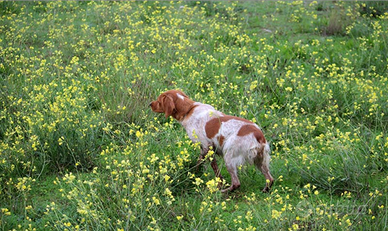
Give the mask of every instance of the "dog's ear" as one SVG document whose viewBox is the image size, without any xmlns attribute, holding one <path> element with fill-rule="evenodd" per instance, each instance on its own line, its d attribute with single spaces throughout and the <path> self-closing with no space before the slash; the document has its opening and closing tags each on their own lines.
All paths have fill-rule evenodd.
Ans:
<svg viewBox="0 0 388 231">
<path fill-rule="evenodd" d="M 164 95 L 164 96 L 161 101 L 163 110 L 164 110 L 165 116 L 167 118 L 172 115 L 175 109 L 175 105 L 172 97 L 168 95 Z"/>
</svg>

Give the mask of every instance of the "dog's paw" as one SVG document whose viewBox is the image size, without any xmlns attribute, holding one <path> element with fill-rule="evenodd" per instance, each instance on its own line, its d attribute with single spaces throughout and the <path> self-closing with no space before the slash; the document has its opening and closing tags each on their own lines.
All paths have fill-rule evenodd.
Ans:
<svg viewBox="0 0 388 231">
<path fill-rule="evenodd" d="M 262 191 L 264 193 L 269 193 L 270 189 L 269 187 L 265 187 Z"/>
</svg>

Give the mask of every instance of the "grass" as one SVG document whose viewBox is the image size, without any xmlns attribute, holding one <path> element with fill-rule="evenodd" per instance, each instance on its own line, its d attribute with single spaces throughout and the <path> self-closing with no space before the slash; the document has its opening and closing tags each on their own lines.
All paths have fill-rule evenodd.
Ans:
<svg viewBox="0 0 388 231">
<path fill-rule="evenodd" d="M 1 4 L 0 43 L 0 229 L 5 230 L 249 230 L 385 230 L 388 225 L 388 186 L 387 85 L 388 37 L 387 4 L 383 2 L 281 2 L 185 2 L 3 2 Z M 198 146 L 192 144 L 179 123 L 153 113 L 147 105 L 166 89 L 181 89 L 195 100 L 211 104 L 223 112 L 253 120 L 262 127 L 272 149 L 271 171 L 276 180 L 270 194 L 260 193 L 266 181 L 252 166 L 243 167 L 240 172 L 241 188 L 234 193 L 222 194 L 216 188 L 217 182 L 209 164 L 194 168 L 200 151 Z M 230 183 L 223 161 L 219 160 L 223 174 Z"/>
</svg>

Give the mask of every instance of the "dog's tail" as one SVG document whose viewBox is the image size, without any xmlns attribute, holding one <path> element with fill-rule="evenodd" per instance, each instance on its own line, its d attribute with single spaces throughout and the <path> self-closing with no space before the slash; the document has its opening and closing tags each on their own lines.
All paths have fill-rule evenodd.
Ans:
<svg viewBox="0 0 388 231">
<path fill-rule="evenodd" d="M 263 157 L 267 155 L 269 156 L 270 154 L 270 146 L 268 142 L 264 142 L 266 143 L 260 143 L 259 147 L 255 150 L 257 150 L 257 154 L 258 156 L 262 156 Z"/>
<path fill-rule="evenodd" d="M 269 157 L 270 152 L 270 148 L 268 142 L 264 143 L 259 143 L 258 147 L 255 148 L 254 155 L 254 159 L 253 157 L 254 162 L 257 167 L 261 166 L 261 164 L 265 164 L 269 163 L 269 161 L 270 155 Z"/>
</svg>

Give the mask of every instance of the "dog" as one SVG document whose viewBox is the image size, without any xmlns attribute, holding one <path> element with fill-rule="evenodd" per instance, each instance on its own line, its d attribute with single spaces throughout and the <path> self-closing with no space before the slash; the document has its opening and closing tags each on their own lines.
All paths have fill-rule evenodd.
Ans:
<svg viewBox="0 0 388 231">
<path fill-rule="evenodd" d="M 220 191 L 225 192 L 232 191 L 240 187 L 240 183 L 237 172 L 238 167 L 246 163 L 254 164 L 263 174 L 266 180 L 266 185 L 262 192 L 269 192 L 274 180 L 270 173 L 269 167 L 270 157 L 270 148 L 260 128 L 254 123 L 248 120 L 241 118 L 224 114 L 210 105 L 196 102 L 189 98 L 186 94 L 179 90 L 168 90 L 160 95 L 156 100 L 150 103 L 151 110 L 158 113 L 164 113 L 167 119 L 170 115 L 179 122 L 186 130 L 188 137 L 195 143 L 200 142 L 201 149 L 200 160 L 204 159 L 210 149 L 219 155 L 223 156 L 227 170 L 231 176 L 232 184 L 227 188 Z M 223 180 L 215 158 L 212 158 L 211 164 L 216 176 Z"/>
</svg>

